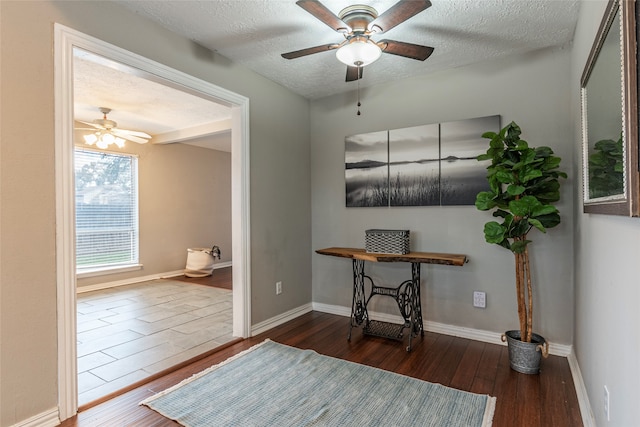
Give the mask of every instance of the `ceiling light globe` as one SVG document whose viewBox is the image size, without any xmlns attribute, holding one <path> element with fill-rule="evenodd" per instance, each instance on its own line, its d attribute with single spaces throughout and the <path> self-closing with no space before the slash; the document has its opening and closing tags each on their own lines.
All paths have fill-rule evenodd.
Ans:
<svg viewBox="0 0 640 427">
<path fill-rule="evenodd" d="M 382 51 L 380 47 L 372 41 L 368 39 L 355 38 L 337 50 L 336 55 L 337 59 L 348 66 L 365 66 L 377 60 L 381 55 Z"/>
<path fill-rule="evenodd" d="M 123 138 L 117 137 L 115 139 L 115 143 L 119 148 L 123 148 L 125 145 L 125 140 Z"/>
<path fill-rule="evenodd" d="M 94 134 L 90 134 L 82 136 L 84 139 L 86 144 L 89 145 L 93 145 L 98 139 L 96 135 Z"/>
<path fill-rule="evenodd" d="M 114 141 L 114 137 L 112 134 L 108 133 L 104 134 L 103 134 L 100 139 L 105 143 L 108 145 L 113 143 Z"/>
</svg>

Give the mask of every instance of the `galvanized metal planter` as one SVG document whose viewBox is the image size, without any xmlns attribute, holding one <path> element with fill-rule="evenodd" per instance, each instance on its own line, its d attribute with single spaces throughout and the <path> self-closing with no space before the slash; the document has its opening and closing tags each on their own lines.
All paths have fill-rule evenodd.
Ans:
<svg viewBox="0 0 640 427">
<path fill-rule="evenodd" d="M 518 330 L 511 330 L 502 335 L 502 341 L 507 342 L 509 354 L 510 367 L 515 371 L 526 374 L 535 374 L 539 373 L 541 357 L 548 357 L 548 344 L 544 338 L 537 334 L 533 333 L 531 343 L 521 341 L 521 332 Z"/>
</svg>

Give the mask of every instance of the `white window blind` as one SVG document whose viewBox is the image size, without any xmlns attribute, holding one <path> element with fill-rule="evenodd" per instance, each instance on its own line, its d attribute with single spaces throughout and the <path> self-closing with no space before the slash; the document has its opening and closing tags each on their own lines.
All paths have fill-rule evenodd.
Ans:
<svg viewBox="0 0 640 427">
<path fill-rule="evenodd" d="M 139 261 L 138 200 L 137 177 L 137 156 L 96 151 L 75 147 L 76 256 L 77 273 L 137 265 Z"/>
</svg>

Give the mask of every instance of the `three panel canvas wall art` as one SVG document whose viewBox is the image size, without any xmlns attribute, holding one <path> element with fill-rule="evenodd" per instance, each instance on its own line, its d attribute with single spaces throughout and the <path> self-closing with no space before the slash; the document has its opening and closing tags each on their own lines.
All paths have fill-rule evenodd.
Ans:
<svg viewBox="0 0 640 427">
<path fill-rule="evenodd" d="M 474 205 L 477 192 L 488 190 L 485 171 L 489 161 L 478 162 L 475 157 L 487 151 L 489 141 L 481 137 L 487 131 L 500 132 L 500 115 L 485 117 L 354 135 L 345 138 L 345 163 L 346 207 Z"/>
</svg>

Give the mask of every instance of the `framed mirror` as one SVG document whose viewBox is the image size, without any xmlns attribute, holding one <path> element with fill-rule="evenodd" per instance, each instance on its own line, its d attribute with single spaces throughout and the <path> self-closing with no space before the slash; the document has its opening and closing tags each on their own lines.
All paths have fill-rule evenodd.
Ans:
<svg viewBox="0 0 640 427">
<path fill-rule="evenodd" d="M 583 150 L 583 200 L 584 212 L 628 216 L 636 216 L 640 214 L 638 206 L 640 199 L 638 141 L 638 97 L 636 43 L 636 0 L 610 0 L 598 31 L 581 79 Z"/>
</svg>

